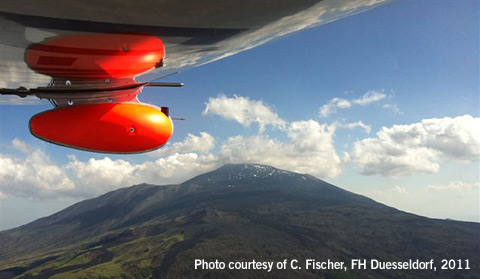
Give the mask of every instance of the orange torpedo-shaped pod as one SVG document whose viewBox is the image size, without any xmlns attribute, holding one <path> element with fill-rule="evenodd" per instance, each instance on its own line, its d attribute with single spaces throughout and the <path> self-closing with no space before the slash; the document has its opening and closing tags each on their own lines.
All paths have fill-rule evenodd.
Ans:
<svg viewBox="0 0 480 279">
<path fill-rule="evenodd" d="M 154 106 L 137 103 L 104 103 L 98 104 L 77 105 L 68 107 L 52 109 L 38 114 L 32 117 L 29 124 L 30 130 L 33 135 L 43 140 L 60 145 L 91 151 L 109 153 L 139 153 L 154 150 L 164 145 L 169 139 L 173 132 L 173 125 L 170 117 Z"/>
</svg>

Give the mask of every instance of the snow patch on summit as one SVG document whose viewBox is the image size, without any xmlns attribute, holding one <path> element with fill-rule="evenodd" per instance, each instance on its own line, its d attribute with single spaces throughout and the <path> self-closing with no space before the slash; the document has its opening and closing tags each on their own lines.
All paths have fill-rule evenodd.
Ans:
<svg viewBox="0 0 480 279">
<path fill-rule="evenodd" d="M 226 178 L 226 180 L 232 182 L 232 181 L 247 180 L 255 183 L 259 179 L 270 178 L 274 178 L 283 179 L 287 177 L 299 177 L 299 181 L 300 179 L 307 180 L 303 175 L 283 170 L 280 170 L 273 167 L 263 165 L 255 164 L 246 164 L 241 167 L 237 169 L 239 170 L 234 174 L 229 174 Z"/>
</svg>

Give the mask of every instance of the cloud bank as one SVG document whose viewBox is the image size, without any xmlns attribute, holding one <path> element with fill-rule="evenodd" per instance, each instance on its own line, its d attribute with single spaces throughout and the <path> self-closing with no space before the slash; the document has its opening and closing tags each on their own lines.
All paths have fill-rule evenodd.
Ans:
<svg viewBox="0 0 480 279">
<path fill-rule="evenodd" d="M 239 96 L 229 97 L 222 95 L 208 100 L 204 113 L 220 116 L 246 126 L 258 124 L 260 132 L 252 136 L 234 135 L 220 141 L 209 133 L 189 134 L 182 141 L 170 144 L 159 150 L 149 153 L 141 163 L 135 163 L 126 159 L 92 158 L 83 161 L 72 155 L 68 156 L 68 162 L 62 165 L 55 164 L 45 152 L 15 138 L 10 145 L 20 156 L 0 154 L 1 199 L 9 195 L 34 199 L 71 198 L 89 198 L 119 188 L 141 183 L 161 185 L 180 183 L 198 174 L 212 170 L 228 163 L 260 163 L 302 173 L 308 173 L 321 178 L 340 176 L 344 164 L 354 164 L 363 175 L 403 176 L 421 173 L 437 173 L 442 163 L 449 161 L 465 163 L 477 161 L 480 156 L 480 118 L 466 116 L 425 119 L 417 123 L 384 127 L 373 137 L 357 140 L 342 160 L 336 152 L 335 135 L 338 128 L 354 129 L 359 127 L 369 134 L 371 127 L 361 121 L 346 123 L 322 123 L 316 120 L 308 120 L 288 122 L 280 118 L 266 103 Z M 375 93 L 368 93 L 357 99 L 347 100 L 350 105 L 366 105 L 377 101 L 384 97 Z M 275 129 L 276 138 L 262 132 L 268 124 Z M 446 189 L 445 186 L 432 186 L 431 189 Z M 461 187 L 456 184 L 447 187 Z"/>
<path fill-rule="evenodd" d="M 374 138 L 368 138 L 355 142 L 350 158 L 360 169 L 362 173 L 367 175 L 378 174 L 385 176 L 403 176 L 420 173 L 434 173 L 439 171 L 441 162 L 447 160 L 462 162 L 472 162 L 478 160 L 480 155 L 480 119 L 468 115 L 452 118 L 448 117 L 425 119 L 418 123 L 407 125 L 395 125 L 391 128 L 383 127 Z"/>
<path fill-rule="evenodd" d="M 89 198 L 119 188 L 141 183 L 149 183 L 159 185 L 179 183 L 196 175 L 219 167 L 227 163 L 260 163 L 300 172 L 310 173 L 320 177 L 332 177 L 341 173 L 341 160 L 335 151 L 334 140 L 335 127 L 309 120 L 290 123 L 285 130 L 287 140 L 280 141 L 261 134 L 249 137 L 241 136 L 233 136 L 221 143 L 216 153 L 211 152 L 215 145 L 215 139 L 210 134 L 203 132 L 198 136 L 189 134 L 183 141 L 172 144 L 163 150 L 152 152 L 151 156 L 158 157 L 138 164 L 121 159 L 114 160 L 108 157 L 99 159 L 93 158 L 83 161 L 74 156 L 69 156 L 69 163 L 57 167 L 42 150 L 36 149 L 17 139 L 12 142 L 12 146 L 24 155 L 24 159 L 6 155 L 0 155 L 2 190 L 2 194 L 35 199 L 44 199 L 68 197 L 79 198 Z"/>
<path fill-rule="evenodd" d="M 14 139 L 14 145 L 19 150 L 26 153 L 28 152 L 28 156 L 23 160 L 15 157 L 0 154 L 0 171 L 1 191 L 4 197 L 10 195 L 27 198 L 37 198 L 41 199 L 61 197 L 76 187 L 75 183 L 68 176 L 65 169 L 51 162 L 50 158 L 42 151 L 38 149 L 26 150 L 26 144 Z"/>
</svg>

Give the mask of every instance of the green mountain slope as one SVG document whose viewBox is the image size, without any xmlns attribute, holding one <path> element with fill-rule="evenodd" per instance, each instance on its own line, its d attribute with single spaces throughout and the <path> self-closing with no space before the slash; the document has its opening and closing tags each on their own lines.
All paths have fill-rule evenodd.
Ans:
<svg viewBox="0 0 480 279">
<path fill-rule="evenodd" d="M 0 253 L 1 265 L 0 278 L 225 278 L 479 278 L 480 248 L 480 224 L 463 222 L 429 219 L 399 211 L 362 196 L 351 193 L 308 175 L 299 174 L 259 165 L 227 165 L 219 169 L 196 177 L 182 184 L 165 186 L 139 185 L 114 191 L 93 199 L 82 201 L 49 217 L 43 218 L 21 227 L 0 233 L 2 248 Z M 301 264 L 306 259 L 345 261 L 349 267 L 350 259 L 376 259 L 384 261 L 435 260 L 439 268 L 441 259 L 470 259 L 470 270 L 459 271 L 441 270 L 434 271 L 398 270 L 329 271 L 321 270 L 255 270 L 194 270 L 195 259 L 230 261 L 279 261 L 297 259 Z"/>
</svg>

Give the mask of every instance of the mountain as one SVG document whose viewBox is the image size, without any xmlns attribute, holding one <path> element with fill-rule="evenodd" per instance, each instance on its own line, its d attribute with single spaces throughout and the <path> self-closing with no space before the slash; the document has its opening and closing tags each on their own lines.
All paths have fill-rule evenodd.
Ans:
<svg viewBox="0 0 480 279">
<path fill-rule="evenodd" d="M 57 213 L 17 228 L 0 232 L 2 248 L 0 252 L 0 278 L 63 278 L 133 278 L 364 278 L 479 278 L 480 249 L 479 244 L 480 224 L 476 223 L 431 219 L 403 212 L 376 202 L 368 198 L 341 189 L 309 175 L 295 173 L 261 165 L 242 164 L 224 166 L 214 171 L 200 175 L 179 185 L 158 186 L 143 184 L 117 190 L 73 205 Z M 349 267 L 351 259 L 374 259 L 393 262 L 416 260 L 426 261 L 435 260 L 437 271 L 425 270 L 366 270 L 274 269 L 270 272 L 263 270 L 232 270 L 194 269 L 195 259 L 210 261 L 279 261 L 297 259 L 301 265 L 308 259 L 342 261 Z M 441 259 L 469 260 L 470 270 L 440 270 Z"/>
</svg>

